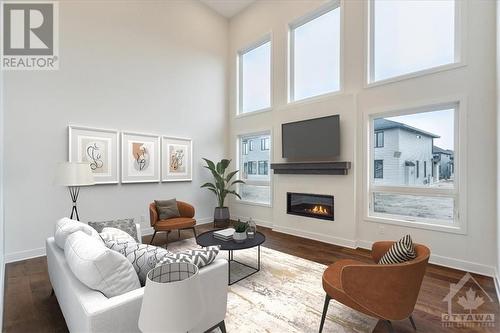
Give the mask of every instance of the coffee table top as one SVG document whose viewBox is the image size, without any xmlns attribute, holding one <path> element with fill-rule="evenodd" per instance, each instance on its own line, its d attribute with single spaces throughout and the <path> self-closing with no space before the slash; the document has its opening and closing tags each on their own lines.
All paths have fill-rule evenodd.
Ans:
<svg viewBox="0 0 500 333">
<path fill-rule="evenodd" d="M 207 231 L 197 236 L 196 240 L 197 244 L 204 247 L 217 245 L 221 245 L 221 250 L 239 250 L 251 248 L 262 244 L 266 240 L 265 235 L 257 231 L 253 239 L 247 238 L 244 242 L 238 243 L 233 240 L 229 241 L 225 241 L 217 239 L 213 235 L 214 232 L 221 229 L 217 229 L 215 230 Z"/>
</svg>

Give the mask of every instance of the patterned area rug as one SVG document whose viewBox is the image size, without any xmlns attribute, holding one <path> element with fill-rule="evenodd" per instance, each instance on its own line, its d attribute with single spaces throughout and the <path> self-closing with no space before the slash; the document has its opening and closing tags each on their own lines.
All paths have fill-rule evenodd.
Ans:
<svg viewBox="0 0 500 333">
<path fill-rule="evenodd" d="M 322 288 L 321 277 L 326 266 L 307 260 L 267 248 L 261 246 L 261 271 L 229 287 L 228 302 L 228 310 L 225 322 L 228 332 L 318 332 L 325 295 Z M 323 332 L 372 332 L 378 321 L 331 300 Z M 257 248 L 234 252 L 234 259 L 256 267 L 257 261 Z M 174 251 L 197 247 L 193 238 L 169 244 L 168 250 Z M 234 274 L 244 274 L 243 266 L 235 266 L 240 270 Z M 218 255 L 227 258 L 227 252 L 223 251 Z"/>
</svg>

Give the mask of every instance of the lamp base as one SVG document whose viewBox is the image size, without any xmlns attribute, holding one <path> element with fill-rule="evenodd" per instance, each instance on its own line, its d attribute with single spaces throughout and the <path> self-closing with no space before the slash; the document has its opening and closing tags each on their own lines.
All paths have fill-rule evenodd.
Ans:
<svg viewBox="0 0 500 333">
<path fill-rule="evenodd" d="M 77 201 L 79 194 L 80 187 L 74 186 L 69 186 L 68 188 L 73 204 L 73 206 L 71 212 L 70 219 L 73 219 L 73 216 L 76 215 L 76 220 L 80 222 L 77 207 Z"/>
</svg>

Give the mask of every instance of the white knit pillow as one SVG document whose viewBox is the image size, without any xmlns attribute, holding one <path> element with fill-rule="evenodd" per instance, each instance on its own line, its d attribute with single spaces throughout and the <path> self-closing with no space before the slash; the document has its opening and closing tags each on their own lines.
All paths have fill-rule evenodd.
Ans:
<svg viewBox="0 0 500 333">
<path fill-rule="evenodd" d="M 110 227 L 105 227 L 99 235 L 105 243 L 111 241 L 113 241 L 123 243 L 137 243 L 135 239 L 125 231 L 116 228 Z"/>
<path fill-rule="evenodd" d="M 54 239 L 55 237 L 55 242 L 59 248 L 64 249 L 66 240 L 67 240 L 68 236 L 77 231 L 81 231 L 90 236 L 94 238 L 99 240 L 101 239 L 99 235 L 95 229 L 88 225 L 84 223 L 64 217 L 56 222 L 55 228 Z"/>
</svg>

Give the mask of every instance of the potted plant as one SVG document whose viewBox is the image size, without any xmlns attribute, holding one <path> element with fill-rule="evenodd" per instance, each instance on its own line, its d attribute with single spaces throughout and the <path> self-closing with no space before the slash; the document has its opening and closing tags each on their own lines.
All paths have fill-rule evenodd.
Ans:
<svg viewBox="0 0 500 333">
<path fill-rule="evenodd" d="M 240 195 L 234 190 L 232 188 L 236 183 L 244 184 L 244 181 L 240 180 L 236 180 L 232 181 L 233 177 L 237 174 L 239 170 L 231 171 L 226 174 L 226 170 L 232 160 L 223 159 L 216 164 L 213 161 L 203 158 L 206 163 L 204 167 L 211 171 L 215 181 L 212 183 L 208 182 L 202 185 L 201 188 L 206 188 L 212 192 L 217 196 L 218 205 L 215 209 L 214 216 L 214 225 L 218 222 L 229 222 L 230 217 L 229 208 L 225 206 L 225 199 L 228 194 L 232 194 L 241 199 Z"/>
<path fill-rule="evenodd" d="M 242 222 L 238 220 L 238 222 L 234 225 L 235 231 L 233 235 L 233 240 L 238 243 L 244 242 L 247 238 L 247 233 L 248 223 Z"/>
</svg>

